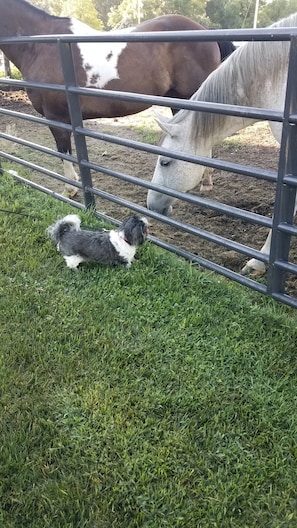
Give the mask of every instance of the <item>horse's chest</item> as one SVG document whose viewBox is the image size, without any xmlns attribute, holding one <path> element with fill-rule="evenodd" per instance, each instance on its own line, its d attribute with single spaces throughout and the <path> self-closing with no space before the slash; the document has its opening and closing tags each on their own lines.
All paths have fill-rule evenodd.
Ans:
<svg viewBox="0 0 297 528">
<path fill-rule="evenodd" d="M 99 42 L 87 43 L 81 42 L 77 44 L 81 56 L 82 66 L 86 75 L 86 86 L 97 88 L 104 88 L 111 80 L 120 78 L 118 67 L 119 58 L 122 52 L 127 46 L 127 42 Z M 71 29 L 74 33 L 82 35 L 84 27 L 81 27 L 81 23 L 73 20 Z M 96 34 L 100 33 L 95 31 L 91 34 Z"/>
<path fill-rule="evenodd" d="M 104 88 L 111 80 L 120 78 L 118 67 L 118 60 L 123 50 L 127 44 L 125 43 L 95 43 L 91 44 L 85 43 L 81 43 L 78 45 L 82 59 L 82 65 L 87 77 L 86 85 L 95 88 Z"/>
</svg>

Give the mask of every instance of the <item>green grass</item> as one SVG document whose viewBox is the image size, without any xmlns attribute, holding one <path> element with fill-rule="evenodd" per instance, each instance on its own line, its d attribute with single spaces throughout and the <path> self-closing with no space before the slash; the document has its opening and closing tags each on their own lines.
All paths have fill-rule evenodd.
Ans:
<svg viewBox="0 0 297 528">
<path fill-rule="evenodd" d="M 297 315 L 295 311 L 186 263 L 146 242 L 131 270 L 85 265 L 76 273 L 67 269 L 61 256 L 45 236 L 45 228 L 58 217 L 73 211 L 70 207 L 25 187 L 6 176 L 1 176 L 0 207 L 30 214 L 31 218 L 0 213 L 0 343 L 1 436 L 0 451 L 0 526 L 7 528 L 159 528 L 163 527 L 182 528 L 292 528 L 297 526 L 297 416 L 296 411 Z M 84 223 L 101 225 L 90 213 L 81 213 Z"/>
</svg>

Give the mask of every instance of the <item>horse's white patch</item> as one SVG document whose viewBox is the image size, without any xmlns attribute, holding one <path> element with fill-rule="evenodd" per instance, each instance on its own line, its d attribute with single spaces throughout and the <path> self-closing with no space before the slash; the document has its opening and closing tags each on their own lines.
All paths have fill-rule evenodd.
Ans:
<svg viewBox="0 0 297 528">
<path fill-rule="evenodd" d="M 127 45 L 127 42 L 112 42 L 82 43 L 77 43 L 82 58 L 83 68 L 85 69 L 87 76 L 87 81 L 86 86 L 97 88 L 104 88 L 108 82 L 114 79 L 119 79 L 118 66 L 118 61 L 121 54 Z M 77 20 L 72 18 L 70 28 L 73 34 L 82 36 L 85 35 L 100 35 L 102 33 Z"/>
</svg>

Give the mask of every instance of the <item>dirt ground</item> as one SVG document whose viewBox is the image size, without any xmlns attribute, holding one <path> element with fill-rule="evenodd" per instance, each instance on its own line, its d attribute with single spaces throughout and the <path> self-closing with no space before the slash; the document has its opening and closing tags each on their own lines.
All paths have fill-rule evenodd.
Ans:
<svg viewBox="0 0 297 528">
<path fill-rule="evenodd" d="M 274 200 L 274 185 L 267 182 L 225 172 L 214 171 L 214 189 L 209 192 L 200 192 L 198 188 L 192 192 L 213 200 L 267 216 L 272 216 Z M 267 124 L 258 123 L 227 139 L 213 151 L 214 157 L 234 162 L 267 169 L 277 169 L 279 146 L 273 137 Z M 172 217 L 187 223 L 258 249 L 263 245 L 267 235 L 267 229 L 186 203 L 175 202 Z M 90 160 L 106 167 L 150 181 L 152 178 L 157 156 L 96 140 L 90 139 L 88 145 Z M 150 233 L 175 245 L 238 272 L 246 262 L 245 256 L 231 251 L 152 220 Z M 145 135 L 155 126 L 151 109 L 140 114 L 118 119 L 105 119 L 87 122 L 86 126 L 105 133 L 127 138 L 145 141 Z M 1 116 L 0 130 L 55 149 L 53 139 L 47 127 L 6 116 Z M 146 206 L 146 189 L 126 183 L 96 172 L 92 175 L 94 186 L 138 204 Z M 0 149 L 51 169 L 63 174 L 61 161 L 51 156 L 46 156 L 30 149 L 1 140 Z M 0 91 L 0 107 L 36 115 L 24 92 L 12 91 Z M 100 198 L 96 204 L 96 209 L 119 220 L 129 212 L 118 205 Z M 63 192 L 63 185 L 34 171 L 30 178 L 58 192 Z M 288 277 L 287 287 L 290 294 L 297 298 L 297 277 Z M 297 263 L 297 242 L 293 239 L 290 257 L 291 262 Z M 82 201 L 82 196 L 78 196 L 77 200 Z"/>
</svg>

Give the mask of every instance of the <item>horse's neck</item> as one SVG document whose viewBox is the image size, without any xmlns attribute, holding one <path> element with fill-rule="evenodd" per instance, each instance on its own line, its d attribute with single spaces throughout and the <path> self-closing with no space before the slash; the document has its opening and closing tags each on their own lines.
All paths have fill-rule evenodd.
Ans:
<svg viewBox="0 0 297 528">
<path fill-rule="evenodd" d="M 240 130 L 256 122 L 256 120 L 246 119 L 240 117 L 228 116 L 224 116 L 220 114 L 207 114 L 203 112 L 197 112 L 196 116 L 189 115 L 190 124 L 189 127 L 184 126 L 184 130 L 190 130 L 190 135 L 189 144 L 194 145 L 194 150 L 198 154 L 197 145 L 200 154 L 208 156 L 214 146 L 222 142 L 226 138 L 234 134 Z M 209 119 L 212 123 L 211 132 L 209 131 Z M 198 130 L 196 127 L 197 121 L 199 124 Z M 195 119 L 196 124 L 193 124 L 193 119 Z"/>
<path fill-rule="evenodd" d="M 217 145 L 225 139 L 246 127 L 251 125 L 257 121 L 257 119 L 250 119 L 228 115 L 216 114 L 201 112 L 194 113 L 190 112 L 188 117 L 189 121 L 189 127 L 183 127 L 190 130 L 190 141 L 192 140 L 196 146 L 199 145 L 199 150 L 201 153 L 210 152 L 213 146 Z M 254 107 L 275 109 L 282 110 L 284 99 L 285 83 L 280 82 L 275 88 L 275 93 L 269 98 L 267 89 L 263 85 L 263 93 L 260 89 L 258 94 L 248 106 Z M 246 101 L 235 100 L 237 101 L 232 103 L 241 106 L 247 106 Z M 275 137 L 279 142 L 279 125 L 275 130 L 272 130 Z"/>
<path fill-rule="evenodd" d="M 33 34 L 42 34 L 51 33 L 46 28 L 47 16 L 50 21 L 51 16 L 44 13 L 44 17 L 37 12 L 30 4 L 24 4 L 15 0 L 0 0 L 0 33 L 1 37 L 29 36 Z M 23 56 L 30 52 L 30 45 L 24 44 L 7 44 L 0 47 L 10 61 L 12 62 L 22 71 Z"/>
<path fill-rule="evenodd" d="M 288 45 L 284 43 L 275 43 L 273 48 L 264 43 L 251 43 L 232 54 L 217 70 L 210 74 L 205 82 L 193 97 L 193 101 L 203 101 L 247 107 L 255 107 L 282 110 L 284 102 L 288 56 Z M 198 112 L 191 114 L 191 122 L 190 127 L 191 135 L 196 143 L 203 142 L 210 148 L 232 134 L 256 121 L 228 115 L 214 114 Z M 271 56 L 273 49 L 273 54 L 273 62 Z"/>
<path fill-rule="evenodd" d="M 212 147 L 242 129 L 258 121 L 257 119 L 250 119 L 228 115 L 224 116 L 219 114 L 213 114 L 212 117 L 211 132 L 209 132 L 208 124 L 206 121 L 206 114 L 204 113 L 201 117 L 201 131 L 206 139 L 206 143 Z M 258 108 L 264 108 L 278 110 L 282 111 L 284 106 L 285 93 L 286 87 L 286 78 L 284 74 L 281 74 L 272 88 L 270 83 L 263 82 L 262 89 L 257 91 L 252 99 L 249 103 L 244 99 L 240 101 L 240 98 L 235 101 L 235 104 L 241 106 L 248 106 Z M 280 126 L 277 122 L 274 127 L 272 124 L 272 131 L 277 141 L 280 141 Z"/>
<path fill-rule="evenodd" d="M 6 56 L 9 60 L 11 62 L 23 73 L 22 70 L 22 58 L 24 54 L 24 45 L 18 45 L 14 44 L 16 45 L 1 45 L 1 49 Z"/>
</svg>

